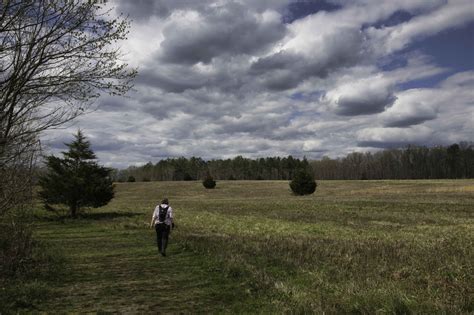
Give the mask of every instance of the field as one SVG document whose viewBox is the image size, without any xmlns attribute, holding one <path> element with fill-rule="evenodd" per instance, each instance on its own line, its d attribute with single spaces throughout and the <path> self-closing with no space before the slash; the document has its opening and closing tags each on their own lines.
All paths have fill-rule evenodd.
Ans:
<svg viewBox="0 0 474 315">
<path fill-rule="evenodd" d="M 30 284 L 32 290 L 42 288 L 43 299 L 34 300 L 18 297 L 17 310 L 57 312 L 125 312 L 200 313 L 408 313 L 474 313 L 473 275 L 474 247 L 474 180 L 441 180 L 437 181 L 321 181 L 314 196 L 294 197 L 285 181 L 219 181 L 215 190 L 205 190 L 199 182 L 157 182 L 116 184 L 116 199 L 104 208 L 89 211 L 83 218 L 74 221 L 36 210 L 36 238 L 63 252 L 65 269 L 58 276 Z M 168 197 L 175 212 L 178 228 L 173 231 L 167 258 L 157 254 L 154 231 L 148 227 L 154 205 L 163 197 Z"/>
</svg>

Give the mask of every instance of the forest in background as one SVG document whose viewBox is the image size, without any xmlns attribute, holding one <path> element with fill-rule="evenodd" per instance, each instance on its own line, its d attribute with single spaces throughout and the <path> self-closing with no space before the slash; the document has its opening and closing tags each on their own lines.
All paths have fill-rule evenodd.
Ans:
<svg viewBox="0 0 474 315">
<path fill-rule="evenodd" d="M 404 148 L 394 149 L 387 149 L 373 153 L 369 152 L 364 153 L 354 152 L 344 157 L 333 159 L 324 156 L 321 160 L 310 160 L 291 157 L 271 157 L 251 159 L 238 156 L 232 159 L 217 159 L 207 161 L 198 157 L 184 158 L 186 157 L 164 159 L 154 164 L 150 162 L 140 167 L 132 166 L 126 169 L 113 171 L 114 180 L 119 182 L 130 181 L 167 181 L 202 180 L 208 173 L 218 180 L 291 180 L 296 170 L 304 169 L 313 173 L 315 178 L 325 180 L 335 179 L 339 180 L 416 179 L 439 179 L 474 178 L 474 142 L 463 142 L 447 146 L 439 146 L 431 147 L 410 145 Z"/>
</svg>

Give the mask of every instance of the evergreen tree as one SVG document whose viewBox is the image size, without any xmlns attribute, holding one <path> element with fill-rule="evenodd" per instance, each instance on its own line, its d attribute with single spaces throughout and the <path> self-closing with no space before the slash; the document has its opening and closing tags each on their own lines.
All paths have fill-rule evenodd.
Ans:
<svg viewBox="0 0 474 315">
<path fill-rule="evenodd" d="M 39 179 L 39 183 L 41 187 L 40 196 L 48 208 L 50 205 L 61 204 L 68 206 L 72 217 L 76 217 L 82 207 L 93 207 L 95 208 L 106 205 L 114 196 L 114 188 L 111 177 L 112 170 L 101 166 L 95 161 L 96 157 L 94 153 L 90 148 L 90 144 L 79 129 L 74 141 L 66 145 L 69 150 L 65 152 L 62 152 L 63 158 L 52 156 L 46 158 L 47 173 Z"/>
<path fill-rule="evenodd" d="M 202 183 L 205 188 L 208 189 L 214 189 L 216 185 L 216 182 L 210 174 L 207 174 L 206 178 L 204 179 Z"/>
<path fill-rule="evenodd" d="M 307 170 L 300 170 L 298 171 L 297 171 L 293 179 L 290 183 L 290 187 L 294 194 L 301 195 L 306 195 L 314 193 L 316 189 L 317 185 L 311 173 Z"/>
</svg>

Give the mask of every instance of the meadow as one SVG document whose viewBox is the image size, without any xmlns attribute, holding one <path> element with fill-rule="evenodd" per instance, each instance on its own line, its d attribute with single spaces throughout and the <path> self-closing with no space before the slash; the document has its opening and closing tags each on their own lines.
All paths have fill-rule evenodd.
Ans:
<svg viewBox="0 0 474 315">
<path fill-rule="evenodd" d="M 405 180 L 401 181 L 319 181 L 316 194 L 302 197 L 291 195 L 287 181 L 218 181 L 216 189 L 206 191 L 200 182 L 141 182 L 116 184 L 116 198 L 105 207 L 88 211 L 79 219 L 73 220 L 37 209 L 35 213 L 35 238 L 59 252 L 64 266 L 52 276 L 30 282 L 24 281 L 22 292 L 16 292 L 10 308 L 19 311 L 74 312 L 251 313 L 398 313 L 474 313 L 474 180 Z M 154 230 L 148 227 L 153 207 L 164 197 L 168 197 L 175 212 L 177 227 L 172 233 L 167 257 L 161 257 L 156 248 Z M 31 299 L 34 290 L 43 292 L 39 299 Z"/>
</svg>

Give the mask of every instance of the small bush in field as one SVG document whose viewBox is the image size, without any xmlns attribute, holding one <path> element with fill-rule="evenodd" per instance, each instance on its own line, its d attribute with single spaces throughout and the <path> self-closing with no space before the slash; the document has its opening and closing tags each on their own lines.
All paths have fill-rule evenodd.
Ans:
<svg viewBox="0 0 474 315">
<path fill-rule="evenodd" d="M 215 188 L 216 184 L 216 182 L 211 175 L 207 175 L 207 176 L 203 181 L 203 186 L 207 189 L 211 189 Z"/>
<path fill-rule="evenodd" d="M 299 195 L 308 195 L 314 193 L 316 189 L 317 185 L 314 179 L 314 178 L 310 172 L 303 170 L 299 170 L 295 175 L 293 179 L 290 183 L 290 187 L 294 194 Z"/>
<path fill-rule="evenodd" d="M 129 176 L 127 180 L 127 182 L 135 182 L 136 180 L 134 176 Z"/>
</svg>

